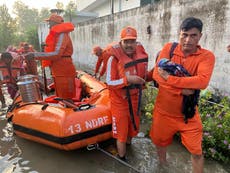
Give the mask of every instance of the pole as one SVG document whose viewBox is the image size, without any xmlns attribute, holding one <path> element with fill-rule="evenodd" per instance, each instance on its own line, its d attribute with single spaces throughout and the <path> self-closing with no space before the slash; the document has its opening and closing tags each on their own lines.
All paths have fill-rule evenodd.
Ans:
<svg viewBox="0 0 230 173">
<path fill-rule="evenodd" d="M 99 144 L 90 144 L 92 145 L 88 145 L 87 148 L 88 150 L 92 150 L 97 149 L 97 150 L 102 152 L 103 153 L 119 162 L 125 166 L 126 166 L 133 170 L 137 173 L 141 173 L 140 170 L 139 170 L 135 168 L 131 165 L 124 161 L 120 159 L 108 152 L 101 148 L 100 148 Z"/>
<path fill-rule="evenodd" d="M 42 62 L 41 64 L 42 72 L 44 87 L 44 91 L 46 95 L 48 95 L 47 80 L 46 74 L 45 67 L 42 67 Z M 43 41 L 42 42 L 43 38 L 42 40 L 43 34 L 42 32 L 41 35 L 41 46 L 40 44 L 41 48 L 41 50 L 43 53 L 46 45 Z"/>
<path fill-rule="evenodd" d="M 114 14 L 114 0 L 111 0 L 111 14 Z"/>
</svg>

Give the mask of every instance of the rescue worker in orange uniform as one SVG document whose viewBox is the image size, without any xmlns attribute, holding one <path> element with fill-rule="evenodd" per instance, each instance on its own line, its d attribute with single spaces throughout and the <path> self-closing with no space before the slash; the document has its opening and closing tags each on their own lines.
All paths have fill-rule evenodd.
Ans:
<svg viewBox="0 0 230 173">
<path fill-rule="evenodd" d="M 71 39 L 68 33 L 74 30 L 74 25 L 69 22 L 64 22 L 63 18 L 56 14 L 52 14 L 47 20 L 49 23 L 50 29 L 49 34 L 46 39 L 46 43 L 45 52 L 39 52 L 31 53 L 27 54 L 26 58 L 31 59 L 42 60 L 42 66 L 45 67 L 49 66 L 54 80 L 55 90 L 57 96 L 64 99 L 72 100 L 75 95 L 75 80 L 76 72 L 75 67 L 72 61 L 73 48 Z"/>
<path fill-rule="evenodd" d="M 96 55 L 98 58 L 95 68 L 95 71 L 94 76 L 100 80 L 101 77 L 105 74 L 106 70 L 107 63 L 108 59 L 110 56 L 110 55 L 106 49 L 102 49 L 100 46 L 96 46 L 92 49 L 94 50 L 92 51 L 94 55 Z M 101 68 L 99 75 L 98 77 L 98 75 L 99 69 Z"/>
<path fill-rule="evenodd" d="M 203 24 L 201 20 L 193 17 L 189 17 L 184 20 L 180 26 L 179 43 L 175 49 L 172 56 L 171 61 L 181 65 L 189 72 L 191 76 L 180 77 L 171 75 L 169 73 L 158 67 L 154 68 L 153 77 L 159 84 L 159 89 L 155 104 L 154 103 L 153 118 L 150 134 L 152 141 L 156 146 L 160 163 L 164 164 L 166 161 L 166 148 L 171 144 L 175 133 L 180 132 L 181 138 L 183 144 L 191 154 L 191 158 L 193 170 L 194 173 L 203 173 L 202 137 L 202 122 L 197 108 L 194 116 L 188 120 L 187 124 L 185 123 L 183 114 L 182 113 L 182 107 L 183 95 L 192 95 L 196 89 L 204 89 L 208 86 L 213 70 L 215 62 L 215 58 L 212 52 L 203 48 L 198 44 L 201 37 Z M 167 43 L 160 53 L 157 64 L 163 58 L 169 58 L 169 53 L 172 43 Z"/>
<path fill-rule="evenodd" d="M 18 88 L 16 82 L 17 84 L 17 78 L 23 74 L 24 74 L 24 70 L 21 62 L 15 55 L 13 59 L 13 57 L 10 52 L 4 52 L 1 54 L 0 65 L 0 79 L 1 85 L 3 84 L 7 84 L 8 90 L 9 93 L 12 99 L 14 98 L 17 92 Z"/>
<path fill-rule="evenodd" d="M 117 149 L 118 153 L 118 157 L 123 160 L 126 160 L 126 144 L 131 144 L 132 137 L 136 136 L 139 130 L 140 116 L 140 104 L 141 92 L 147 76 L 148 59 L 148 55 L 145 51 L 143 47 L 140 43 L 136 41 L 137 37 L 137 31 L 132 27 L 129 26 L 122 29 L 121 34 L 121 39 L 119 43 L 113 44 L 110 50 L 111 56 L 108 60 L 107 65 L 106 81 L 108 85 L 110 95 L 112 118 L 112 132 L 113 136 L 116 140 Z"/>
</svg>

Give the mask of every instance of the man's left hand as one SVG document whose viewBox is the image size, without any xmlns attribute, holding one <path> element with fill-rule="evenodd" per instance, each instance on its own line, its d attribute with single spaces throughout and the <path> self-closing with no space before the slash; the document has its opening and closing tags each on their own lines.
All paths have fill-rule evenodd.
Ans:
<svg viewBox="0 0 230 173">
<path fill-rule="evenodd" d="M 169 75 L 170 74 L 166 71 L 160 68 L 158 68 L 158 72 L 161 77 L 166 80 L 168 79 Z"/>
</svg>

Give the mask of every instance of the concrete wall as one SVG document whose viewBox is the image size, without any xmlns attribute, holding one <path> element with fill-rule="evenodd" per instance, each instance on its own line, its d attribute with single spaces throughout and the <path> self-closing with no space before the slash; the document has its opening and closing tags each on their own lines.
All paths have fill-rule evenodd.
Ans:
<svg viewBox="0 0 230 173">
<path fill-rule="evenodd" d="M 199 17 L 204 22 L 203 35 L 200 44 L 205 48 L 213 51 L 216 56 L 216 62 L 214 72 L 210 84 L 211 87 L 218 88 L 230 96 L 230 53 L 226 52 L 226 47 L 230 42 L 230 0 L 161 0 L 159 3 L 153 4 L 143 7 L 133 9 L 112 15 L 106 16 L 82 23 L 76 25 L 75 31 L 70 34 L 73 40 L 74 48 L 74 61 L 77 67 L 82 69 L 86 67 L 94 68 L 96 59 L 91 53 L 92 47 L 95 45 L 105 46 L 112 41 L 119 41 L 119 34 L 121 29 L 125 26 L 130 25 L 136 28 L 138 32 L 138 40 L 141 41 L 149 54 L 150 60 L 150 64 L 149 69 L 153 66 L 156 53 L 160 50 L 165 43 L 169 41 L 177 41 L 178 39 L 179 27 L 182 20 L 189 16 Z M 147 27 L 151 25 L 151 34 L 147 34 Z"/>
<path fill-rule="evenodd" d="M 76 0 L 77 5 L 78 3 L 77 10 L 80 11 L 85 11 L 94 12 L 98 14 L 99 14 L 100 17 L 103 16 L 111 14 L 111 10 L 112 2 L 111 0 L 87 0 L 89 1 Z M 140 5 L 140 0 L 113 0 L 114 9 L 114 13 L 130 9 L 141 6 Z"/>
</svg>

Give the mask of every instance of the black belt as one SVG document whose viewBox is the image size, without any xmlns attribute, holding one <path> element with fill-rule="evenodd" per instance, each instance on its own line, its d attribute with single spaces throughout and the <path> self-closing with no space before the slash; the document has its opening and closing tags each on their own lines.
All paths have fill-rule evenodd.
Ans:
<svg viewBox="0 0 230 173">
<path fill-rule="evenodd" d="M 137 129 L 137 127 L 135 122 L 133 109 L 132 104 L 131 98 L 129 90 L 132 89 L 137 89 L 139 90 L 138 105 L 138 109 L 137 113 L 139 116 L 141 103 L 142 91 L 142 85 L 138 84 L 134 84 L 136 85 L 132 85 L 124 87 L 125 90 L 126 88 L 126 94 L 128 101 L 130 115 L 133 126 L 136 131 Z"/>
</svg>

